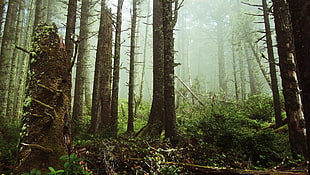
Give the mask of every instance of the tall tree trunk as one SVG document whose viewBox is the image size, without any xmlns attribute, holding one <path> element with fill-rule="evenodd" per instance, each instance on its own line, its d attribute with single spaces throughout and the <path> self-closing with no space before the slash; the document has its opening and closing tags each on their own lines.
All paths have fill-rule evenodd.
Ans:
<svg viewBox="0 0 310 175">
<path fill-rule="evenodd" d="M 74 100 L 72 118 L 74 126 L 73 129 L 74 134 L 78 134 L 79 129 L 80 131 L 80 126 L 83 114 L 84 96 L 83 97 L 84 84 L 85 76 L 84 78 L 85 62 L 87 56 L 88 58 L 88 51 L 87 45 L 89 29 L 88 28 L 88 20 L 89 0 L 82 0 L 81 12 L 80 27 L 80 32 L 79 34 L 81 38 L 82 36 L 78 51 L 78 58 L 77 56 L 75 87 L 74 96 Z"/>
<path fill-rule="evenodd" d="M 30 81 L 26 100 L 25 109 L 26 115 L 23 122 L 25 129 L 19 145 L 18 164 L 14 173 L 19 174 L 30 171 L 35 168 L 43 173 L 48 172 L 48 167 L 59 169 L 63 168 L 59 159 L 60 156 L 68 154 L 70 142 L 69 129 L 67 123 L 69 117 L 71 85 L 71 81 L 69 69 L 70 65 L 70 59 L 66 54 L 65 50 L 61 47 L 56 26 L 49 26 L 44 24 L 37 27 L 35 36 L 31 52 L 36 53 L 31 55 L 32 60 L 30 67 Z"/>
<path fill-rule="evenodd" d="M 35 3 L 35 10 L 34 21 L 34 25 L 33 23 L 34 28 L 38 26 L 37 25 L 41 22 L 43 22 L 42 6 L 42 0 L 36 0 Z M 35 31 L 35 30 L 33 30 L 32 34 L 34 37 Z"/>
<path fill-rule="evenodd" d="M 239 99 L 239 91 L 238 87 L 237 72 L 237 65 L 235 51 L 235 47 L 233 42 L 235 38 L 234 37 L 234 33 L 232 36 L 232 44 L 231 42 L 232 53 L 233 69 L 234 85 L 235 91 L 235 95 L 237 102 Z"/>
<path fill-rule="evenodd" d="M 6 116 L 7 108 L 8 93 L 10 72 L 11 66 L 11 60 L 13 51 L 13 47 L 15 36 L 15 32 L 11 32 L 16 30 L 15 29 L 16 25 L 17 12 L 18 4 L 16 0 L 10 0 L 8 6 L 7 14 L 4 28 L 4 32 L 2 42 L 1 48 L 0 63 L 0 117 L 1 121 L 5 121 L 2 118 Z"/>
<path fill-rule="evenodd" d="M 53 14 L 53 12 L 52 12 L 56 7 L 53 6 L 53 0 L 47 0 L 48 2 L 47 1 L 47 5 L 46 9 L 47 7 L 46 18 L 47 23 L 50 23 L 51 22 L 51 18 Z"/>
<path fill-rule="evenodd" d="M 18 91 L 18 86 L 17 81 L 19 76 L 20 78 L 18 66 L 21 61 L 19 57 L 19 51 L 16 49 L 14 49 L 13 52 L 11 59 L 11 66 L 9 84 L 8 99 L 7 108 L 7 112 L 6 116 L 10 118 L 12 122 L 13 121 L 16 121 L 17 117 L 18 116 L 14 116 L 14 111 L 17 109 L 14 109 L 16 100 L 18 98 L 16 98 Z M 18 13 L 16 25 L 15 29 L 15 36 L 14 40 L 16 44 L 16 45 L 20 45 L 21 41 L 21 37 L 22 25 L 24 16 L 24 7 L 23 0 L 19 0 L 18 7 Z"/>
<path fill-rule="evenodd" d="M 67 17 L 66 28 L 65 40 L 66 48 L 67 53 L 70 58 L 73 57 L 74 44 L 71 40 L 71 37 L 75 35 L 76 16 L 77 4 L 77 0 L 69 0 L 68 9 Z"/>
<path fill-rule="evenodd" d="M 100 52 L 98 56 L 98 57 L 102 57 L 102 68 L 100 78 L 100 92 L 101 110 L 101 115 L 100 113 L 101 121 L 99 127 L 99 129 L 103 132 L 104 136 L 112 136 L 115 134 L 110 131 L 114 131 L 113 126 L 113 122 L 111 116 L 111 89 L 112 67 L 112 14 L 104 4 L 102 14 L 103 12 L 103 25 L 102 32 L 100 38 L 102 38 L 102 42 L 100 44 L 98 40 L 98 52 Z"/>
<path fill-rule="evenodd" d="M 220 90 L 225 94 L 226 97 L 227 92 L 227 88 L 226 71 L 225 66 L 224 49 L 224 44 L 223 31 L 224 25 L 222 20 L 220 19 L 218 20 L 217 21 L 217 35 L 218 55 L 217 53 L 218 58 L 219 82 L 219 86 Z"/>
<path fill-rule="evenodd" d="M 177 135 L 176 124 L 175 100 L 174 83 L 174 69 L 175 65 L 174 60 L 174 38 L 173 36 L 174 26 L 178 17 L 175 13 L 173 18 L 172 5 L 173 0 L 163 0 L 163 24 L 164 46 L 164 99 L 165 121 L 165 137 L 172 139 Z M 177 5 L 174 7 L 177 9 Z"/>
<path fill-rule="evenodd" d="M 120 63 L 120 59 L 121 39 L 121 35 L 122 15 L 122 9 L 124 0 L 118 0 L 117 13 L 116 25 L 115 42 L 114 61 L 113 69 L 113 73 L 112 92 L 111 108 L 112 124 L 112 133 L 115 137 L 117 135 L 118 115 L 118 105 L 119 85 L 119 81 Z"/>
<path fill-rule="evenodd" d="M 251 94 L 249 95 L 255 95 L 259 94 L 258 89 L 258 83 L 257 85 L 256 79 L 253 68 L 253 62 L 252 58 L 249 53 L 249 47 L 248 49 L 247 44 L 245 44 L 244 47 L 246 59 L 248 71 L 250 86 L 250 90 Z"/>
<path fill-rule="evenodd" d="M 100 21 L 98 38 L 97 45 L 96 58 L 95 65 L 94 82 L 93 87 L 92 102 L 91 117 L 91 124 L 89 129 L 91 133 L 97 133 L 99 130 L 99 125 L 101 130 L 108 131 L 109 128 L 103 128 L 107 126 L 111 127 L 111 111 L 111 84 L 112 62 L 112 45 L 111 47 L 112 41 L 112 34 L 111 27 L 112 23 L 110 14 L 107 9 L 105 0 L 101 0 L 101 6 Z M 101 111 L 105 110 L 105 112 Z"/>
<path fill-rule="evenodd" d="M 306 143 L 304 130 L 302 106 L 299 91 L 300 91 L 296 72 L 295 55 L 295 48 L 292 33 L 292 26 L 287 2 L 284 0 L 273 0 L 274 9 L 275 25 L 277 37 L 277 42 L 279 59 L 283 90 L 284 100 L 285 98 L 285 104 L 286 114 L 288 119 L 289 133 L 289 137 L 292 153 L 292 155 L 302 154 L 305 155 L 306 151 Z"/>
<path fill-rule="evenodd" d="M 17 109 L 13 112 L 17 113 L 14 115 L 21 117 L 23 105 L 25 97 L 26 86 L 28 78 L 28 74 L 30 61 L 29 54 L 22 52 L 20 58 L 23 61 L 19 64 L 21 64 L 18 69 L 20 70 L 19 89 L 19 91 L 17 97 L 17 101 L 15 109 Z M 26 24 L 26 26 L 21 34 L 22 42 L 22 46 L 25 48 L 30 48 L 32 39 L 33 24 L 33 20 L 34 12 L 33 14 L 34 4 L 33 0 L 30 1 L 25 1 L 26 3 L 27 8 L 25 10 L 29 11 L 31 13 L 27 13 L 25 21 L 22 23 Z"/>
<path fill-rule="evenodd" d="M 269 18 L 269 10 L 266 0 L 262 0 L 264 17 L 265 30 L 266 36 L 266 40 L 268 56 L 269 65 L 271 82 L 272 87 L 273 101 L 275 117 L 276 125 L 279 126 L 283 123 L 281 112 L 281 108 L 280 97 L 279 93 L 277 77 L 276 72 L 275 58 L 274 57 L 273 46 L 272 42 L 270 25 Z"/>
<path fill-rule="evenodd" d="M 143 59 L 142 64 L 141 77 L 139 87 L 139 95 L 136 100 L 135 105 L 135 110 L 134 115 L 136 116 L 138 109 L 143 99 L 143 90 L 144 86 L 145 72 L 146 65 L 147 49 L 149 29 L 149 25 L 145 25 L 145 36 L 143 46 Z M 146 23 L 149 24 L 150 18 L 149 16 L 150 12 L 151 1 L 150 0 L 146 2 L 148 3 L 147 10 L 147 18 Z"/>
<path fill-rule="evenodd" d="M 291 13 L 291 19 L 293 27 L 294 40 L 295 44 L 296 59 L 297 61 L 298 75 L 300 80 L 299 82 L 301 90 L 301 96 L 303 108 L 304 115 L 306 123 L 306 127 L 307 143 L 308 150 L 306 156 L 309 162 L 310 156 L 310 99 L 310 68 L 309 70 L 310 64 L 310 36 L 309 32 L 310 26 L 309 10 L 310 6 L 310 2 L 307 0 L 288 0 L 290 13 Z M 310 165 L 307 171 L 310 172 Z"/>
<path fill-rule="evenodd" d="M 241 57 L 237 60 L 239 60 L 239 68 L 240 72 L 239 70 L 240 80 L 241 82 L 240 87 L 241 99 L 244 100 L 246 99 L 246 89 L 245 85 L 246 87 L 245 81 L 246 83 L 245 74 L 244 61 L 243 59 L 245 58 Z M 243 53 L 239 53 L 240 55 Z"/>
<path fill-rule="evenodd" d="M 131 34 L 130 57 L 130 63 L 129 76 L 129 80 L 128 103 L 128 119 L 127 132 L 130 133 L 134 132 L 134 101 L 135 96 L 134 92 L 135 84 L 135 48 L 136 48 L 135 44 L 136 38 L 136 34 L 137 6 L 137 0 L 133 0 L 132 5 L 133 3 L 133 8 L 131 24 Z"/>
<path fill-rule="evenodd" d="M 147 125 L 139 131 L 138 136 L 142 137 L 146 136 L 155 137 L 160 136 L 164 128 L 164 118 L 165 114 L 164 109 L 164 53 L 163 22 L 163 0 L 157 0 L 153 2 L 153 93 L 152 104 L 150 114 Z"/>
<path fill-rule="evenodd" d="M 250 48 L 251 48 L 251 50 L 259 67 L 262 74 L 267 83 L 271 90 L 272 88 L 272 87 L 270 79 L 267 72 L 266 71 L 262 63 L 261 64 L 261 59 L 256 48 L 255 47 L 253 43 L 248 43 Z"/>
</svg>

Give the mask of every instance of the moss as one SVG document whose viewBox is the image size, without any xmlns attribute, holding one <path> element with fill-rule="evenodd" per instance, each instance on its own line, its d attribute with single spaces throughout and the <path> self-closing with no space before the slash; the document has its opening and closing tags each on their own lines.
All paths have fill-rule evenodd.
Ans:
<svg viewBox="0 0 310 175">
<path fill-rule="evenodd" d="M 48 172 L 47 167 L 51 166 L 59 170 L 62 166 L 59 160 L 60 156 L 67 154 L 70 137 L 67 127 L 68 112 L 70 108 L 70 102 L 69 98 L 71 93 L 70 75 L 68 69 L 70 64 L 70 60 L 65 51 L 59 48 L 59 39 L 56 26 L 48 26 L 44 24 L 40 24 L 36 29 L 36 34 L 32 43 L 31 58 L 33 60 L 30 64 L 30 77 L 29 88 L 27 92 L 27 107 L 25 107 L 25 124 L 27 133 L 21 138 L 21 149 L 18 158 L 20 162 L 16 169 L 15 173 L 18 174 L 29 171 L 34 168 L 43 172 Z"/>
</svg>

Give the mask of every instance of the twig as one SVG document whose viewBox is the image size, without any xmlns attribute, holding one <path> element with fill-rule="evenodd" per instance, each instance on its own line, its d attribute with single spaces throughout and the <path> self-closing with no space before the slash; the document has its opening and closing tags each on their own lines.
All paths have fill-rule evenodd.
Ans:
<svg viewBox="0 0 310 175">
<path fill-rule="evenodd" d="M 49 153 L 53 152 L 53 150 L 49 148 L 47 148 L 43 146 L 37 144 L 33 144 L 21 143 L 21 145 L 27 146 L 31 148 L 35 148 L 43 151 L 47 153 Z"/>
<path fill-rule="evenodd" d="M 29 53 L 31 52 L 26 49 L 19 46 L 15 45 L 15 48 L 20 50 L 26 53 L 31 54 Z"/>
</svg>

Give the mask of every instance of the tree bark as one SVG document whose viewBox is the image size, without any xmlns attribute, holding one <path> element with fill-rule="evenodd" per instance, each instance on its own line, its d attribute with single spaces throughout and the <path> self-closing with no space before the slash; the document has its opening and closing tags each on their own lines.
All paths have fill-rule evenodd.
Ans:
<svg viewBox="0 0 310 175">
<path fill-rule="evenodd" d="M 4 119 L 7 113 L 7 104 L 9 85 L 9 81 L 11 66 L 11 62 L 13 50 L 13 45 L 16 33 L 11 31 L 15 31 L 17 15 L 17 12 L 18 4 L 16 0 L 10 0 L 8 4 L 8 7 L 6 19 L 5 23 L 3 36 L 1 45 L 0 66 L 0 117 L 1 121 L 5 121 L 2 119 Z"/>
<path fill-rule="evenodd" d="M 100 38 L 102 38 L 102 42 L 98 41 L 98 52 L 100 52 L 98 56 L 98 57 L 102 57 L 102 68 L 100 78 L 100 99 L 99 99 L 101 103 L 100 123 L 99 128 L 103 133 L 105 136 L 109 136 L 109 135 L 113 136 L 113 132 L 111 135 L 111 131 L 113 131 L 113 122 L 111 116 L 111 89 L 112 67 L 112 14 L 105 5 L 101 8 L 103 8 L 103 25 L 101 29 L 102 32 Z"/>
<path fill-rule="evenodd" d="M 71 37 L 75 35 L 76 16 L 77 2 L 77 0 L 69 0 L 68 9 L 67 17 L 66 28 L 65 40 L 66 48 L 67 53 L 70 58 L 73 57 L 74 44 L 71 40 Z"/>
<path fill-rule="evenodd" d="M 174 39 L 173 34 L 174 26 L 176 22 L 176 13 L 173 18 L 172 6 L 173 0 L 163 0 L 163 24 L 164 46 L 164 96 L 165 124 L 165 137 L 173 140 L 177 136 L 176 123 L 175 100 L 174 83 L 174 69 L 175 65 L 174 60 Z M 177 8 L 179 7 L 174 7 Z"/>
<path fill-rule="evenodd" d="M 232 54 L 233 70 L 234 85 L 235 93 L 235 97 L 238 102 L 239 99 L 239 90 L 238 86 L 237 73 L 237 64 L 235 51 L 235 47 L 233 42 L 235 38 L 233 33 L 232 38 L 231 48 L 232 50 Z"/>
<path fill-rule="evenodd" d="M 295 49 L 292 32 L 292 26 L 287 2 L 284 0 L 273 0 L 274 9 L 275 25 L 277 37 L 277 42 L 279 59 L 283 90 L 284 100 L 285 98 L 285 104 L 286 114 L 288 119 L 289 133 L 289 137 L 292 153 L 292 155 L 301 154 L 305 155 L 306 151 L 306 143 L 304 130 L 302 106 L 299 91 L 300 93 L 296 71 L 295 56 Z"/>
<path fill-rule="evenodd" d="M 70 138 L 68 124 L 70 104 L 71 83 L 70 74 L 70 60 L 65 51 L 61 46 L 56 26 L 50 26 L 42 24 L 37 27 L 32 49 L 30 52 L 32 61 L 30 65 L 30 81 L 24 108 L 25 114 L 23 122 L 25 130 L 22 131 L 23 135 L 20 141 L 18 157 L 18 163 L 14 173 L 19 174 L 30 171 L 35 168 L 43 173 L 48 172 L 47 167 L 52 167 L 56 169 L 61 169 L 62 167 L 59 157 L 67 154 L 70 147 Z"/>
<path fill-rule="evenodd" d="M 135 51 L 136 45 L 135 47 L 136 35 L 136 31 L 137 7 L 137 0 L 133 0 L 133 5 L 131 27 L 131 31 L 130 57 L 129 79 L 129 83 L 128 100 L 128 117 L 127 132 L 130 133 L 134 132 L 134 105 L 135 107 L 134 100 L 135 96 L 134 92 L 135 86 Z"/>
<path fill-rule="evenodd" d="M 112 133 L 115 137 L 117 135 L 118 115 L 118 105 L 119 85 L 119 81 L 120 63 L 120 59 L 121 39 L 121 35 L 122 15 L 122 9 L 124 0 L 118 0 L 117 13 L 116 25 L 115 40 L 114 56 L 113 73 L 112 92 L 111 108 L 112 126 Z"/>
<path fill-rule="evenodd" d="M 147 125 L 141 129 L 138 133 L 138 137 L 146 137 L 144 136 L 156 137 L 160 136 L 164 128 L 164 115 L 165 117 L 164 108 L 164 49 L 163 44 L 164 46 L 163 29 L 163 0 L 153 1 L 153 93 L 152 104 L 150 114 Z"/>
<path fill-rule="evenodd" d="M 275 59 L 274 57 L 273 46 L 272 42 L 270 25 L 269 18 L 269 10 L 266 0 L 262 0 L 264 17 L 265 30 L 266 36 L 266 40 L 268 56 L 269 65 L 271 82 L 272 88 L 273 100 L 274 110 L 276 125 L 280 127 L 283 122 L 281 112 L 281 107 L 279 91 L 278 86 L 276 71 Z"/>
<path fill-rule="evenodd" d="M 18 90 L 19 85 L 17 84 L 18 82 L 18 77 L 20 77 L 20 71 L 21 67 L 18 67 L 20 61 L 21 63 L 23 59 L 21 61 L 19 53 L 20 51 L 14 48 L 13 53 L 11 59 L 11 67 L 9 77 L 10 75 L 9 84 L 7 110 L 6 116 L 12 121 L 16 121 L 17 117 L 18 116 L 14 115 L 14 111 L 16 111 L 15 106 L 17 98 Z M 17 45 L 21 45 L 21 38 L 22 24 L 24 16 L 24 2 L 23 0 L 19 0 L 18 6 L 17 19 L 17 20 L 15 28 L 15 33 L 14 40 L 16 44 Z"/>
<path fill-rule="evenodd" d="M 34 22 L 33 24 L 34 28 L 38 26 L 37 25 L 41 22 L 43 22 L 42 19 L 43 21 L 42 10 L 42 0 L 36 0 L 35 3 L 35 9 Z M 35 30 L 33 30 L 32 34 L 34 37 L 35 31 Z"/>
<path fill-rule="evenodd" d="M 85 81 L 84 72 L 86 68 L 86 64 L 85 63 L 88 56 L 88 35 L 89 31 L 88 27 L 89 5 L 89 0 L 82 0 L 81 12 L 80 27 L 80 31 L 79 35 L 82 37 L 79 46 L 77 60 L 76 69 L 74 97 L 73 111 L 72 115 L 73 127 L 73 132 L 74 134 L 78 134 L 80 130 L 80 126 L 83 114 L 84 100 L 84 85 Z"/>
<path fill-rule="evenodd" d="M 245 78 L 244 61 L 243 59 L 245 58 L 242 57 L 238 59 L 239 61 L 239 68 L 240 82 L 241 80 L 240 86 L 241 100 L 245 100 L 246 98 L 246 89 L 245 85 L 246 86 L 245 82 L 246 82 Z"/>
<path fill-rule="evenodd" d="M 309 11 L 310 7 L 310 2 L 307 0 L 288 0 L 289 8 L 291 15 L 291 19 L 293 28 L 293 32 L 295 47 L 296 56 L 298 72 L 300 88 L 301 88 L 301 96 L 304 114 L 306 125 L 307 144 L 308 150 L 306 156 L 309 161 L 310 157 L 310 116 L 310 68 L 309 70 L 310 64 L 310 35 L 309 31 L 310 27 L 310 15 Z M 310 165 L 308 171 L 310 173 Z"/>
<path fill-rule="evenodd" d="M 22 61 L 19 66 L 20 74 L 19 87 L 19 91 L 17 97 L 17 101 L 16 106 L 14 111 L 15 115 L 21 117 L 22 112 L 23 104 L 25 97 L 26 86 L 28 78 L 28 74 L 30 61 L 29 54 L 28 54 L 24 52 L 19 53 L 21 54 L 20 58 Z M 22 32 L 20 37 L 22 38 L 22 43 L 21 45 L 25 48 L 30 48 L 31 44 L 31 40 L 33 28 L 33 18 L 34 14 L 32 13 L 27 13 L 25 22 L 26 26 Z M 28 12 L 34 11 L 34 4 L 33 0 L 25 4 L 27 6 L 25 10 L 30 11 Z"/>
</svg>

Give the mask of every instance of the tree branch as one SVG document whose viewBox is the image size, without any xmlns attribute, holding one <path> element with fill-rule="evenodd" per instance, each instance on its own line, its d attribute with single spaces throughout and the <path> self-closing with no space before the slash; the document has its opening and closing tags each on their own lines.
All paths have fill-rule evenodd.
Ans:
<svg viewBox="0 0 310 175">
<path fill-rule="evenodd" d="M 29 53 L 31 52 L 26 49 L 19 46 L 15 45 L 15 48 L 20 50 L 26 53 L 31 54 Z"/>
</svg>

